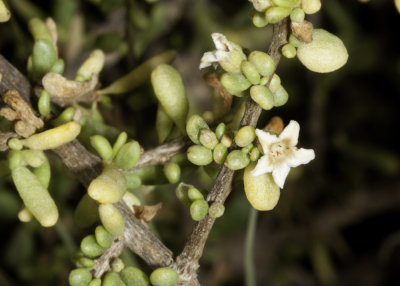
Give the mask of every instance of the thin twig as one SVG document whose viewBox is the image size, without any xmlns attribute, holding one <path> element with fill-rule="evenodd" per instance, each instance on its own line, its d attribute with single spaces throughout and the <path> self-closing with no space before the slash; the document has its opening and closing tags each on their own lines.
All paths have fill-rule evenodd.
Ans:
<svg viewBox="0 0 400 286">
<path fill-rule="evenodd" d="M 96 259 L 94 270 L 94 277 L 97 278 L 101 278 L 105 272 L 109 271 L 111 262 L 116 258 L 118 258 L 121 254 L 124 248 L 125 247 L 124 242 L 122 237 L 118 237 L 118 238 L 114 240 L 113 244 L 108 248 L 105 251 L 98 259 Z"/>
<path fill-rule="evenodd" d="M 164 164 L 170 160 L 174 156 L 186 150 L 186 148 L 192 143 L 187 136 L 185 136 L 159 146 L 153 149 L 144 152 L 141 156 L 137 164 L 132 168 L 128 170 L 122 170 L 125 174 L 141 168 L 149 166 L 160 165 Z"/>
</svg>

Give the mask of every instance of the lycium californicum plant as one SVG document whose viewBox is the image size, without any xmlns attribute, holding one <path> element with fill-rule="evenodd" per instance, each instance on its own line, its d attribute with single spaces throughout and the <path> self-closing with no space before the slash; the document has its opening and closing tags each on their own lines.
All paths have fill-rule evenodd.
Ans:
<svg viewBox="0 0 400 286">
<path fill-rule="evenodd" d="M 181 74 L 170 64 L 176 53 L 172 51 L 162 53 L 148 60 L 125 76 L 101 90 L 97 90 L 99 75 L 104 66 L 105 56 L 101 50 L 94 50 L 78 69 L 73 80 L 63 77 L 64 61 L 58 55 L 56 24 L 50 18 L 45 21 L 34 17 L 28 24 L 34 40 L 31 56 L 27 59 L 27 69 L 31 80 L 39 86 L 37 106 L 40 118 L 29 109 L 28 116 L 9 100 L 4 100 L 10 106 L 0 110 L 0 114 L 15 123 L 16 136 L 8 141 L 8 158 L 4 175 L 9 171 L 24 205 L 19 214 L 20 221 L 29 221 L 33 216 L 45 227 L 54 226 L 59 216 L 58 209 L 48 190 L 50 178 L 50 165 L 44 151 L 58 148 L 77 139 L 87 144 L 101 159 L 102 170 L 88 185 L 87 192 L 76 207 L 75 216 L 80 226 L 87 227 L 93 225 L 99 218 L 101 223 L 93 233 L 83 238 L 80 245 L 81 254 L 76 261 L 77 268 L 70 273 L 69 281 L 72 286 L 89 285 L 146 285 L 173 286 L 180 278 L 176 267 L 158 267 L 148 276 L 136 267 L 126 267 L 121 259 L 114 257 L 106 271 L 95 277 L 94 271 L 103 254 L 126 232 L 126 221 L 117 204 L 124 201 L 133 215 L 138 217 L 147 229 L 146 206 L 140 206 L 141 202 L 131 191 L 150 181 L 177 184 L 176 196 L 188 209 L 193 220 L 200 223 L 207 217 L 213 219 L 223 215 L 225 207 L 221 202 L 207 196 L 195 186 L 181 182 L 186 170 L 180 166 L 189 162 L 206 170 L 227 168 L 243 176 L 244 189 L 249 202 L 256 210 L 271 210 L 276 206 L 290 168 L 309 162 L 315 158 L 314 150 L 296 147 L 300 128 L 299 124 L 293 120 L 286 126 L 258 128 L 248 125 L 240 125 L 247 105 L 244 100 L 253 101 L 265 111 L 287 104 L 289 97 L 276 70 L 275 59 L 265 52 L 259 51 L 245 52 L 240 45 L 229 40 L 222 33 L 212 33 L 212 37 L 216 50 L 204 53 L 200 65 L 200 69 L 211 67 L 217 70 L 214 75 L 212 111 L 207 111 L 203 115 L 189 114 L 189 103 Z M 281 53 L 288 58 L 298 58 L 303 65 L 312 71 L 322 73 L 331 72 L 340 68 L 346 63 L 348 56 L 345 46 L 339 38 L 322 29 L 314 29 L 312 24 L 305 20 L 306 15 L 316 13 L 321 7 L 320 0 L 250 0 L 253 4 L 252 21 L 259 28 L 288 19 L 291 31 L 286 43 L 281 48 Z M 183 149 L 164 160 L 160 160 L 162 168 L 140 165 L 142 150 L 137 140 L 128 140 L 128 134 L 105 125 L 97 106 L 98 101 L 103 102 L 110 100 L 109 95 L 129 92 L 150 78 L 158 106 L 155 118 L 155 129 L 159 143 L 167 142 L 180 136 L 188 136 L 191 143 L 182 159 Z M 0 22 L 8 21 L 10 13 L 0 0 Z M 91 103 L 91 107 L 83 106 L 82 100 Z M 46 130 L 41 130 L 45 124 Z"/>
</svg>

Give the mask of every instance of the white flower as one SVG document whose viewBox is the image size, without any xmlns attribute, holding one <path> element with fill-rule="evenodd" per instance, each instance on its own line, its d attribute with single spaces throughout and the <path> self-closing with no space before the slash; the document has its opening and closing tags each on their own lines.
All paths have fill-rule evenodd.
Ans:
<svg viewBox="0 0 400 286">
<path fill-rule="evenodd" d="M 275 182 L 282 189 L 287 176 L 291 167 L 296 167 L 302 164 L 306 164 L 315 158 L 315 152 L 311 149 L 296 148 L 300 129 L 298 122 L 292 120 L 285 128 L 279 136 L 274 135 L 259 129 L 256 130 L 256 134 L 263 149 L 264 155 L 259 159 L 255 168 L 251 173 L 254 176 L 258 176 L 262 174 L 271 172 Z"/>
<path fill-rule="evenodd" d="M 249 0 L 249 2 L 251 2 L 256 10 L 260 12 L 264 12 L 268 7 L 272 6 L 272 4 L 270 0 Z"/>
<path fill-rule="evenodd" d="M 201 58 L 201 62 L 199 68 L 202 69 L 212 65 L 215 69 L 219 62 L 223 68 L 228 72 L 235 71 L 239 68 L 240 70 L 240 64 L 246 57 L 243 52 L 240 46 L 228 40 L 223 34 L 217 33 L 213 33 L 211 36 L 213 40 L 216 47 L 216 50 L 209 52 L 204 53 L 203 57 Z"/>
</svg>

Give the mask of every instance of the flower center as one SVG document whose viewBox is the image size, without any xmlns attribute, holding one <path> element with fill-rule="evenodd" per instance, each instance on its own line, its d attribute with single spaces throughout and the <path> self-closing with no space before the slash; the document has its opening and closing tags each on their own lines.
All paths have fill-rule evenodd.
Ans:
<svg viewBox="0 0 400 286">
<path fill-rule="evenodd" d="M 284 143 L 282 142 L 278 142 L 270 145 L 269 152 L 270 157 L 274 162 L 283 160 L 287 156 L 290 151 L 290 147 Z"/>
</svg>

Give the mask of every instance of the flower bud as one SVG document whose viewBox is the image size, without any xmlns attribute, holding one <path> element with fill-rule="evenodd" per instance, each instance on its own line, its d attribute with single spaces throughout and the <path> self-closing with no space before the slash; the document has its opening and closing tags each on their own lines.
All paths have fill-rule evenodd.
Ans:
<svg viewBox="0 0 400 286">
<path fill-rule="evenodd" d="M 112 271 L 117 272 L 117 273 L 120 272 L 124 269 L 125 265 L 123 261 L 119 258 L 115 258 L 112 263 L 111 266 Z"/>
<path fill-rule="evenodd" d="M 213 202 L 210 207 L 208 213 L 210 217 L 217 218 L 221 217 L 224 213 L 225 209 L 224 205 L 218 202 Z"/>
<path fill-rule="evenodd" d="M 271 91 L 264 85 L 255 85 L 251 87 L 250 91 L 250 95 L 253 100 L 262 108 L 265 110 L 269 110 L 274 106 L 273 95 Z"/>
<path fill-rule="evenodd" d="M 242 152 L 246 154 L 249 154 L 251 150 L 254 146 L 252 143 L 250 144 L 249 144 L 241 149 L 241 153 Z"/>
<path fill-rule="evenodd" d="M 289 43 L 295 47 L 297 48 L 298 47 L 303 44 L 292 32 L 289 37 Z"/>
<path fill-rule="evenodd" d="M 216 136 L 218 140 L 221 140 L 222 136 L 226 133 L 226 125 L 222 122 L 216 127 L 215 132 Z"/>
<path fill-rule="evenodd" d="M 297 51 L 297 57 L 308 69 L 315 72 L 324 73 L 335 71 L 341 67 L 347 62 L 348 56 L 346 48 L 340 38 L 322 29 L 314 29 L 312 34 L 314 39 L 309 43 L 300 45 Z"/>
<path fill-rule="evenodd" d="M 90 226 L 96 222 L 98 218 L 98 207 L 95 201 L 89 197 L 90 196 L 86 193 L 81 199 L 75 209 L 74 214 L 74 222 L 79 226 L 77 227 L 86 228 Z"/>
<path fill-rule="evenodd" d="M 124 173 L 124 174 L 126 181 L 126 185 L 127 189 L 134 189 L 139 187 L 142 183 L 141 179 L 137 174 L 133 173 Z"/>
<path fill-rule="evenodd" d="M 221 144 L 222 144 L 228 148 L 232 145 L 232 139 L 226 134 L 222 136 L 221 140 Z"/>
<path fill-rule="evenodd" d="M 122 234 L 124 230 L 125 226 L 125 224 L 124 219 L 119 211 L 114 205 L 110 204 L 101 204 L 99 207 L 99 213 L 100 219 L 102 223 L 106 230 L 110 232 L 113 236 L 118 236 Z"/>
<path fill-rule="evenodd" d="M 25 150 L 21 151 L 22 158 L 25 162 L 25 163 L 31 167 L 36 168 L 42 165 L 46 160 L 47 159 L 43 151 L 37 150 Z"/>
<path fill-rule="evenodd" d="M 44 116 L 46 116 L 50 114 L 50 107 L 51 109 L 50 100 L 50 94 L 45 90 L 43 90 L 40 95 L 38 102 L 38 109 L 40 114 Z"/>
<path fill-rule="evenodd" d="M 241 65 L 241 71 L 250 82 L 252 84 L 259 84 L 260 80 L 260 75 L 255 65 L 252 63 L 248 61 L 243 61 Z"/>
<path fill-rule="evenodd" d="M 269 87 L 270 91 L 273 93 L 275 93 L 281 85 L 281 81 L 279 76 L 276 74 L 274 74 L 270 82 Z"/>
<path fill-rule="evenodd" d="M 253 176 L 250 172 L 254 169 L 255 165 L 254 163 L 246 167 L 243 178 L 245 194 L 247 198 L 250 203 L 255 209 L 264 211 L 273 209 L 278 202 L 280 194 L 280 188 L 276 184 L 272 177 L 271 173 L 267 173 L 257 176 Z"/>
<path fill-rule="evenodd" d="M 78 135 L 80 133 L 81 127 L 77 122 L 71 121 L 55 128 L 50 129 L 40 133 L 35 134 L 26 139 L 21 140 L 22 144 L 26 147 L 30 149 L 39 150 L 43 150 L 54 149 L 75 139 Z"/>
<path fill-rule="evenodd" d="M 109 166 L 104 169 L 100 175 L 91 182 L 88 188 L 88 193 L 90 197 L 98 202 L 103 204 L 114 203 L 118 201 L 122 198 L 126 191 L 126 180 L 124 175 L 114 167 Z"/>
<path fill-rule="evenodd" d="M 204 200 L 204 196 L 203 195 L 197 188 L 193 187 L 189 187 L 188 192 L 188 197 L 191 201 L 200 200 Z"/>
<path fill-rule="evenodd" d="M 35 175 L 26 167 L 21 166 L 11 170 L 12 177 L 17 190 L 25 205 L 42 226 L 46 227 L 50 227 L 54 225 L 57 221 L 59 216 L 57 207 L 54 201 L 47 190 L 41 183 Z"/>
<path fill-rule="evenodd" d="M 95 135 L 90 137 L 90 142 L 93 148 L 95 149 L 102 159 L 107 161 L 111 159 L 112 157 L 112 149 L 111 145 L 107 139 L 103 136 L 99 135 Z"/>
<path fill-rule="evenodd" d="M 94 264 L 95 264 L 94 260 L 86 257 L 81 257 L 78 261 L 78 263 L 84 267 L 84 268 L 88 268 L 89 269 L 93 268 Z"/>
<path fill-rule="evenodd" d="M 302 2 L 301 6 L 305 13 L 308 14 L 313 14 L 319 11 L 321 7 L 321 1 L 319 0 L 302 0 Z"/>
<path fill-rule="evenodd" d="M 242 51 L 241 47 L 231 42 L 231 44 L 235 46 L 235 49 L 231 50 L 228 57 L 219 61 L 220 66 L 227 72 L 230 73 L 236 73 L 240 71 L 240 66 L 242 62 L 245 58 L 245 56 Z"/>
<path fill-rule="evenodd" d="M 252 162 L 257 161 L 260 157 L 261 153 L 257 147 L 258 146 L 256 146 L 252 148 L 250 152 L 250 159 Z"/>
<path fill-rule="evenodd" d="M 188 160 L 192 163 L 196 165 L 202 166 L 207 165 L 211 163 L 213 159 L 212 152 L 211 150 L 203 146 L 197 145 L 196 145 L 189 147 L 189 148 L 187 152 Z"/>
<path fill-rule="evenodd" d="M 118 273 L 112 271 L 108 271 L 110 272 L 107 272 L 103 279 L 102 286 L 120 286 L 122 283 L 122 281 Z"/>
<path fill-rule="evenodd" d="M 68 122 L 72 120 L 75 114 L 75 109 L 72 107 L 68 107 L 70 108 L 66 108 L 57 118 L 55 118 L 52 122 L 54 126 L 59 126 Z"/>
<path fill-rule="evenodd" d="M 230 152 L 227 157 L 224 164 L 230 169 L 233 170 L 239 170 L 245 168 L 250 162 L 249 156 L 239 150 L 235 150 L 231 152 Z"/>
<path fill-rule="evenodd" d="M 261 75 L 265 77 L 269 77 L 273 73 L 275 69 L 275 65 L 274 62 L 271 57 L 267 54 L 263 52 L 258 51 L 254 51 L 249 54 L 248 60 L 255 65 L 258 71 Z"/>
<path fill-rule="evenodd" d="M 224 73 L 221 78 L 220 81 L 223 86 L 230 92 L 232 91 L 236 95 L 237 92 L 241 92 L 247 89 L 251 86 L 251 83 L 241 74 L 228 73 Z"/>
<path fill-rule="evenodd" d="M 239 147 L 244 147 L 253 142 L 256 137 L 255 131 L 254 127 L 250 126 L 245 126 L 241 128 L 240 128 L 236 134 L 234 139 L 236 143 Z"/>
<path fill-rule="evenodd" d="M 100 225 L 96 227 L 95 232 L 95 237 L 96 241 L 101 247 L 105 248 L 105 249 L 110 247 L 114 239 L 113 235 L 106 230 L 102 225 Z"/>
<path fill-rule="evenodd" d="M 273 4 L 280 7 L 291 8 L 292 8 L 300 4 L 301 2 L 301 0 L 272 0 Z"/>
<path fill-rule="evenodd" d="M 97 243 L 97 242 L 94 235 L 87 235 L 81 242 L 81 243 L 80 247 L 82 252 L 86 255 L 93 258 L 96 257 L 100 256 L 104 251 L 105 249 Z"/>
<path fill-rule="evenodd" d="M 134 211 L 134 206 L 140 206 L 141 204 L 140 200 L 133 194 L 130 192 L 126 192 L 124 196 L 123 195 L 123 200 L 132 211 L 133 213 Z"/>
<path fill-rule="evenodd" d="M 92 51 L 88 59 L 85 60 L 85 61 L 80 67 L 77 72 L 77 77 L 79 77 L 80 81 L 85 81 L 90 79 L 93 74 L 98 75 L 102 69 L 104 64 L 105 58 L 103 51 L 97 49 L 93 51 Z"/>
<path fill-rule="evenodd" d="M 265 17 L 265 14 L 261 12 L 256 12 L 252 17 L 252 21 L 255 27 L 260 28 L 262 28 L 268 25 L 268 22 Z"/>
<path fill-rule="evenodd" d="M 13 170 L 21 166 L 25 166 L 26 164 L 24 160 L 23 161 L 22 153 L 19 151 L 17 151 L 11 150 L 8 155 L 8 161 L 9 169 L 12 170 Z"/>
<path fill-rule="evenodd" d="M 159 103 L 156 118 L 156 129 L 159 141 L 159 143 L 163 143 L 171 132 L 173 127 L 173 123 L 174 123 L 164 110 L 160 103 Z"/>
<path fill-rule="evenodd" d="M 86 286 L 101 286 L 101 284 L 102 282 L 100 278 L 95 278 Z"/>
<path fill-rule="evenodd" d="M 203 129 L 209 129 L 208 125 L 202 117 L 196 114 L 195 114 L 191 116 L 187 122 L 186 126 L 186 130 L 187 134 L 193 143 L 198 144 L 200 144 L 199 135 L 200 137 L 200 131 Z"/>
<path fill-rule="evenodd" d="M 30 222 L 32 220 L 33 216 L 31 212 L 25 207 L 23 207 L 18 213 L 18 219 L 22 222 Z"/>
<path fill-rule="evenodd" d="M 213 150 L 218 143 L 218 141 L 216 135 L 214 132 L 208 129 L 202 129 L 200 132 L 199 140 L 202 145 L 207 148 L 212 150 L 212 148 Z"/>
<path fill-rule="evenodd" d="M 181 169 L 179 165 L 175 163 L 169 163 L 164 166 L 164 173 L 168 181 L 172 184 L 177 183 L 180 179 L 181 173 Z"/>
<path fill-rule="evenodd" d="M 193 220 L 198 221 L 199 221 L 205 218 L 208 213 L 209 206 L 208 205 L 207 201 L 206 201 L 203 199 L 198 199 L 194 201 L 193 201 L 191 205 L 190 206 L 190 213 Z"/>
<path fill-rule="evenodd" d="M 191 203 L 191 201 L 188 195 L 188 193 L 189 189 L 193 187 L 193 186 L 184 183 L 180 183 L 177 187 L 175 191 L 177 197 L 179 201 L 180 201 L 187 207 L 189 207 Z"/>
<path fill-rule="evenodd" d="M 139 142 L 133 140 L 123 145 L 119 152 L 117 154 L 114 160 L 115 165 L 119 168 L 126 170 L 127 170 L 135 166 L 138 161 L 140 157 L 141 152 Z"/>
<path fill-rule="evenodd" d="M 266 20 L 270 23 L 274 24 L 280 21 L 290 15 L 292 8 L 274 6 L 267 9 L 265 13 Z"/>
<path fill-rule="evenodd" d="M 268 83 L 269 79 L 269 77 L 262 77 L 260 81 L 259 85 L 266 85 Z"/>
<path fill-rule="evenodd" d="M 281 51 L 282 51 L 283 56 L 285 56 L 287 58 L 294 58 L 296 55 L 296 48 L 292 45 L 289 43 L 283 46 Z"/>
<path fill-rule="evenodd" d="M 122 270 L 120 274 L 121 276 L 122 281 L 127 285 L 125 286 L 148 286 L 149 284 L 149 279 L 145 273 L 141 270 L 138 268 L 131 266 L 129 266 Z"/>
<path fill-rule="evenodd" d="M 271 0 L 250 0 L 250 2 L 252 2 L 255 9 L 260 12 L 264 12 L 267 8 L 273 5 L 271 2 Z"/>
<path fill-rule="evenodd" d="M 64 72 L 64 66 L 65 68 L 64 60 L 60 58 L 56 60 L 49 71 L 50 72 L 54 73 L 61 74 Z"/>
<path fill-rule="evenodd" d="M 287 91 L 282 87 L 284 86 L 280 86 L 277 91 L 273 94 L 274 100 L 274 105 L 277 107 L 284 105 L 288 100 L 288 95 Z"/>
<path fill-rule="evenodd" d="M 163 107 L 167 115 L 172 119 L 183 133 L 185 129 L 184 123 L 186 122 L 186 118 L 188 111 L 188 101 L 186 97 L 185 89 L 180 74 L 172 66 L 165 64 L 161 64 L 154 69 L 151 74 L 151 80 L 155 94 L 157 98 Z"/>
<path fill-rule="evenodd" d="M 165 268 L 159 268 L 153 271 L 150 276 L 150 280 L 153 286 L 171 286 L 175 285 L 179 278 L 179 277 L 176 271 L 171 268 L 167 267 L 163 267 Z"/>
<path fill-rule="evenodd" d="M 220 143 L 218 144 L 217 144 L 213 151 L 213 157 L 214 161 L 218 164 L 220 164 L 224 163 L 225 160 L 228 153 L 228 150 L 226 146 L 221 143 Z"/>
<path fill-rule="evenodd" d="M 23 146 L 22 142 L 17 138 L 11 138 L 7 143 L 8 147 L 12 150 L 16 150 L 17 151 L 22 150 Z"/>
<path fill-rule="evenodd" d="M 126 142 L 128 137 L 126 132 L 121 132 L 114 143 L 113 147 L 112 148 L 112 158 L 114 158 L 118 152 L 119 152 L 122 147 Z"/>
<path fill-rule="evenodd" d="M 296 9 L 293 9 L 290 15 L 290 18 L 292 22 L 296 22 L 299 23 L 303 22 L 305 17 L 305 13 L 304 13 L 303 9 L 299 8 L 294 8 Z"/>
<path fill-rule="evenodd" d="M 34 74 L 38 78 L 49 72 L 56 61 L 57 57 L 56 51 L 51 41 L 45 40 L 36 40 L 33 46 L 32 57 L 32 66 Z"/>
<path fill-rule="evenodd" d="M 10 11 L 8 10 L 3 1 L 4 0 L 0 0 L 0 23 L 2 22 L 6 22 L 10 19 L 11 15 Z"/>
<path fill-rule="evenodd" d="M 71 271 L 69 277 L 69 284 L 72 286 L 87 286 L 90 282 L 92 280 L 92 276 L 88 269 L 80 268 L 79 268 Z"/>
</svg>

